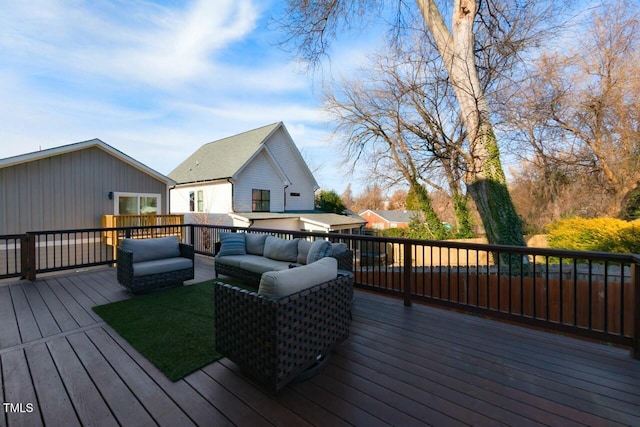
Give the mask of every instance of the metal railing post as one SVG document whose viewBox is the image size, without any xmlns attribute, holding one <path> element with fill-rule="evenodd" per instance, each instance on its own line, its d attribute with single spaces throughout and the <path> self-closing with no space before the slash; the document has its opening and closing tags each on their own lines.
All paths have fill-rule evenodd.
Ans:
<svg viewBox="0 0 640 427">
<path fill-rule="evenodd" d="M 631 266 L 631 285 L 634 295 L 634 302 L 633 306 L 634 314 L 633 320 L 634 319 L 632 343 L 632 357 L 636 359 L 640 359 L 640 265 L 637 259 Z"/>
<path fill-rule="evenodd" d="M 404 300 L 404 305 L 408 307 L 412 305 L 412 267 L 411 246 L 412 246 L 409 242 L 405 242 L 403 246 L 404 250 L 403 265 L 403 278 Z"/>
<path fill-rule="evenodd" d="M 27 233 L 21 237 L 21 279 L 24 279 L 32 281 L 36 281 L 36 239 L 34 233 Z"/>
</svg>

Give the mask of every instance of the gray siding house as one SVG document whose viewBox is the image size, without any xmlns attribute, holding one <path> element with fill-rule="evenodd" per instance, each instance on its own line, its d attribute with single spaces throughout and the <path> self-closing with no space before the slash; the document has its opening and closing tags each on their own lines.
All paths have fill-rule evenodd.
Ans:
<svg viewBox="0 0 640 427">
<path fill-rule="evenodd" d="M 38 231 L 100 227 L 103 214 L 169 213 L 169 189 L 175 182 L 98 139 L 86 141 L 8 158 L 0 159 L 0 235 L 24 233 L 28 231 Z"/>
</svg>

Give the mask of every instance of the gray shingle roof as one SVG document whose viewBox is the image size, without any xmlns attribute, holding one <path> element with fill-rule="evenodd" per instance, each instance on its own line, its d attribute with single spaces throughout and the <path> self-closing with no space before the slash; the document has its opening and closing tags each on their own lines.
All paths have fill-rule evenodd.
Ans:
<svg viewBox="0 0 640 427">
<path fill-rule="evenodd" d="M 282 125 L 282 121 L 266 126 L 205 144 L 196 151 L 172 171 L 168 176 L 178 183 L 183 183 L 209 181 L 233 177 L 260 148 L 268 137 Z"/>
</svg>

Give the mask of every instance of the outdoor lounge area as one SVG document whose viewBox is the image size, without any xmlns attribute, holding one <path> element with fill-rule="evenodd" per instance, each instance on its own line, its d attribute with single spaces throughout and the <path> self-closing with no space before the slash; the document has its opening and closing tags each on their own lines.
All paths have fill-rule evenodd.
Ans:
<svg viewBox="0 0 640 427">
<path fill-rule="evenodd" d="M 130 297 L 117 282 L 115 267 L 98 267 L 38 275 L 36 282 L 14 279 L 0 281 L 0 397 L 5 404 L 0 425 L 243 425 L 403 425 L 562 425 L 640 425 L 640 363 L 629 356 L 629 349 L 605 345 L 416 303 L 406 308 L 400 299 L 359 291 L 355 293 L 349 339 L 339 345 L 325 370 L 307 381 L 290 384 L 274 396 L 245 377 L 235 364 L 224 358 L 176 382 L 170 381 L 98 317 L 90 307 Z M 214 278 L 212 257 L 195 256 L 195 278 L 187 284 Z"/>
</svg>

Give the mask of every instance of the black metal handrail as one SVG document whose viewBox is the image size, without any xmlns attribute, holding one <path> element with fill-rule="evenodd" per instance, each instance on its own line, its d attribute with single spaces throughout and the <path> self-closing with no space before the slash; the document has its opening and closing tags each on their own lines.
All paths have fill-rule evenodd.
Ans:
<svg viewBox="0 0 640 427">
<path fill-rule="evenodd" d="M 285 238 L 322 238 L 347 244 L 353 252 L 357 287 L 403 298 L 405 305 L 418 301 L 560 331 L 639 349 L 635 332 L 640 329 L 638 288 L 640 281 L 638 277 L 640 259 L 639 255 L 576 251 L 447 241 L 423 240 L 328 233 L 288 231 L 251 228 L 249 232 L 275 234 Z M 221 232 L 243 232 L 245 228 L 194 225 L 194 244 L 198 253 L 213 255 Z"/>
<path fill-rule="evenodd" d="M 113 243 L 124 237 L 143 238 L 177 234 L 181 241 L 194 245 L 195 253 L 214 257 L 221 232 L 240 232 L 265 233 L 288 239 L 301 238 L 312 240 L 317 238 L 346 243 L 354 254 L 355 278 L 357 287 L 402 298 L 406 306 L 418 301 L 560 331 L 632 347 L 635 358 L 640 358 L 640 270 L 640 255 L 620 254 L 481 244 L 464 242 L 424 240 L 329 233 L 231 227 L 195 224 L 105 228 L 30 232 L 24 235 L 0 236 L 0 243 L 5 250 L 0 253 L 0 278 L 19 276 L 33 280 L 38 273 L 116 263 Z"/>
</svg>

